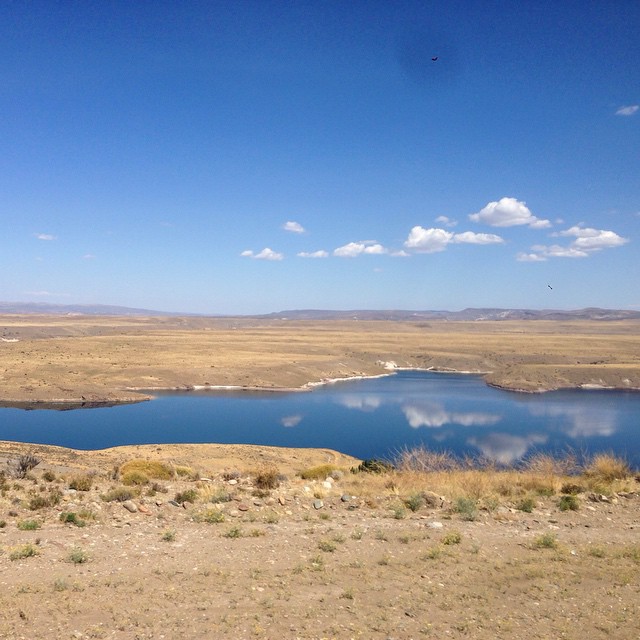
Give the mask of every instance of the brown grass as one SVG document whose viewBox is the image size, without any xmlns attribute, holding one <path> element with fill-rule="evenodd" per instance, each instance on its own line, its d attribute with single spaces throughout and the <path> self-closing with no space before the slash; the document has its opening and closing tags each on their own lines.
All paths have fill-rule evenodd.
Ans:
<svg viewBox="0 0 640 640">
<path fill-rule="evenodd" d="M 168 480 L 174 478 L 174 471 L 170 466 L 163 462 L 151 460 L 139 459 L 134 459 L 125 463 L 119 468 L 119 472 L 122 477 L 132 474 L 143 474 L 147 479 Z"/>
</svg>

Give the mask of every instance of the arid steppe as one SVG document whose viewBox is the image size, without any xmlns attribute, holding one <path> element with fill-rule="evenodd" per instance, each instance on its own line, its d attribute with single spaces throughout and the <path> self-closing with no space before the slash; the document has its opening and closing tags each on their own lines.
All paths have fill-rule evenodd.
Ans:
<svg viewBox="0 0 640 640">
<path fill-rule="evenodd" d="M 349 638 L 606 639 L 633 640 L 640 635 L 640 474 L 607 454 L 576 468 L 571 461 L 538 456 L 521 469 L 470 468 L 425 452 L 397 468 L 379 473 L 356 471 L 360 462 L 336 451 L 226 445 L 151 445 L 84 451 L 0 441 L 0 637 L 9 639 L 92 638 L 152 639 L 167 638 L 292 639 Z M 538 391 L 563 387 L 596 386 L 640 389 L 640 348 L 637 322 L 315 322 L 249 319 L 4 316 L 0 324 L 0 400 L 6 405 L 90 404 L 144 399 L 155 389 L 226 385 L 274 389 L 297 388 L 326 379 L 386 373 L 388 365 L 483 372 L 488 383 L 515 390 Z"/>
<path fill-rule="evenodd" d="M 570 322 L 528 321 L 476 322 L 292 321 L 243 318 L 164 318 L 10 315 L 0 317 L 0 402 L 116 402 L 145 398 L 145 390 L 201 386 L 232 385 L 269 389 L 298 388 L 327 379 L 385 373 L 385 363 L 393 362 L 396 366 L 483 372 L 488 383 L 508 389 L 534 391 L 593 385 L 627 389 L 640 388 L 640 321 L 578 321 Z"/>
</svg>

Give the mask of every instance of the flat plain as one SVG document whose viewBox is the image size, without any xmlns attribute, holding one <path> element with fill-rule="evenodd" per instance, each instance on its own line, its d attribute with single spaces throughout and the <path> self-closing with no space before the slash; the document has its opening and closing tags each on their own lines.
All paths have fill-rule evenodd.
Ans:
<svg viewBox="0 0 640 640">
<path fill-rule="evenodd" d="M 430 468 L 351 473 L 360 462 L 334 451 L 224 445 L 149 445 L 90 451 L 0 441 L 0 638 L 239 638 L 379 638 L 626 639 L 640 638 L 640 474 L 607 457 L 577 471 L 566 461 L 536 459 L 524 470 L 454 468 L 427 455 Z M 639 322 L 296 322 L 242 318 L 142 318 L 3 316 L 0 323 L 0 399 L 8 404 L 120 402 L 146 398 L 152 389 L 224 385 L 273 389 L 296 388 L 325 379 L 385 373 L 385 365 L 483 372 L 488 383 L 529 392 L 580 385 L 640 389 Z"/>
<path fill-rule="evenodd" d="M 149 397 L 145 390 L 224 385 L 270 389 L 297 388 L 327 379 L 385 373 L 385 362 L 404 367 L 483 372 L 488 383 L 508 389 L 534 391 L 583 386 L 599 386 L 628 389 L 640 387 L 640 321 L 491 321 L 483 322 L 295 321 L 243 318 L 172 318 L 8 315 L 0 316 L 0 402 L 119 402 Z"/>
</svg>

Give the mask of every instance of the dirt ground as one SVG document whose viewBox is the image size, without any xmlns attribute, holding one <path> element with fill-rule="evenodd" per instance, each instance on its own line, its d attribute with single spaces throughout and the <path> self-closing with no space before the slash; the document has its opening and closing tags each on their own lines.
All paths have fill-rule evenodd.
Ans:
<svg viewBox="0 0 640 640">
<path fill-rule="evenodd" d="M 575 497 L 577 510 L 560 511 L 558 496 L 536 496 L 530 514 L 507 500 L 471 515 L 456 512 L 448 495 L 408 509 L 406 491 L 383 477 L 348 472 L 358 462 L 334 452 L 209 445 L 149 446 L 82 452 L 50 447 L 1 443 L 0 462 L 6 471 L 0 506 L 0 637 L 9 639 L 106 638 L 139 639 L 186 638 L 346 638 L 605 639 L 637 639 L 640 635 L 640 486 L 632 477 L 630 490 L 608 496 L 584 492 Z M 111 489 L 123 486 L 113 470 L 130 458 L 165 461 L 183 474 L 142 487 L 142 493 L 125 502 L 104 500 Z M 343 469 L 333 477 L 303 480 L 295 472 L 327 462 Z M 11 465 L 25 452 L 42 461 L 21 480 L 10 476 Z M 266 468 L 279 470 L 279 487 L 259 491 L 255 473 Z M 193 488 L 199 495 L 193 503 L 175 501 L 177 494 Z M 91 488 L 71 490 L 74 478 L 90 475 Z M 58 503 L 39 507 L 33 498 L 58 495 Z M 414 487 L 431 497 L 428 484 Z"/>
<path fill-rule="evenodd" d="M 241 318 L 164 318 L 0 315 L 0 402 L 73 402 L 83 404 L 137 400 L 148 395 L 148 390 L 163 388 L 183 389 L 224 385 L 269 389 L 295 388 L 328 379 L 385 373 L 388 362 L 403 367 L 483 372 L 489 384 L 516 390 L 534 391 L 590 385 L 640 390 L 640 321 L 577 321 L 573 322 L 527 321 L 480 322 L 294 321 Z"/>
</svg>

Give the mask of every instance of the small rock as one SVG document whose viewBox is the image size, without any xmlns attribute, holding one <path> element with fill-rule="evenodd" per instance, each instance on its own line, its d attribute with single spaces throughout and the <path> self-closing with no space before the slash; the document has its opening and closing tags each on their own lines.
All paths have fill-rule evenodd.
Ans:
<svg viewBox="0 0 640 640">
<path fill-rule="evenodd" d="M 172 506 L 179 507 L 181 506 L 177 501 L 173 500 L 169 500 L 168 503 L 172 505 Z"/>
<path fill-rule="evenodd" d="M 238 484 L 238 480 L 236 479 L 230 479 L 228 482 L 229 485 L 236 485 Z"/>
<path fill-rule="evenodd" d="M 245 512 L 249 510 L 249 506 L 244 503 L 240 503 L 237 508 L 238 508 L 239 511 Z"/>
<path fill-rule="evenodd" d="M 142 513 L 146 515 L 151 515 L 151 510 L 145 506 L 143 505 L 139 505 L 138 510 Z"/>
<path fill-rule="evenodd" d="M 352 498 L 353 497 L 347 494 L 343 494 L 341 497 L 341 501 L 343 502 L 347 502 L 351 501 Z"/>
<path fill-rule="evenodd" d="M 283 506 L 286 504 L 286 500 L 283 496 L 279 496 L 278 499 L 279 504 Z"/>
<path fill-rule="evenodd" d="M 313 504 L 314 509 L 318 510 L 322 508 L 323 508 L 324 504 L 322 500 L 318 499 L 314 501 Z"/>
<path fill-rule="evenodd" d="M 427 524 L 428 527 L 434 529 L 441 529 L 443 528 L 443 524 L 441 522 L 435 521 L 433 521 Z"/>
<path fill-rule="evenodd" d="M 134 502 L 130 500 L 123 502 L 122 505 L 126 510 L 132 513 L 138 512 L 138 508 Z"/>
<path fill-rule="evenodd" d="M 332 482 L 326 481 L 325 480 L 322 484 L 323 488 L 330 489 L 333 487 Z"/>
</svg>

